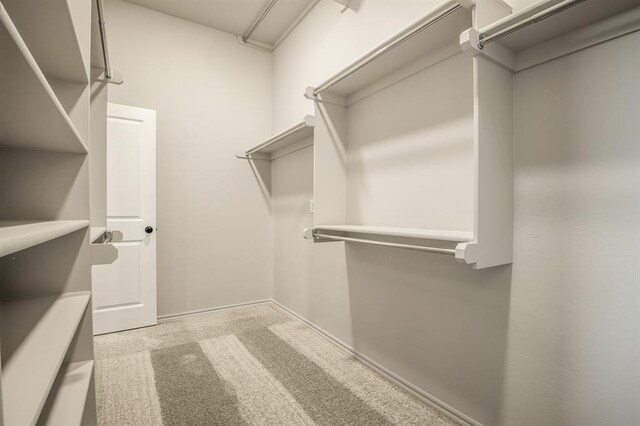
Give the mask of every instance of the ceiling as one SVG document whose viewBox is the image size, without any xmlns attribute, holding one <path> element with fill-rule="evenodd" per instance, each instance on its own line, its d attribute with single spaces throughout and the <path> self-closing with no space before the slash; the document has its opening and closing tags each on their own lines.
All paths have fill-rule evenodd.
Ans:
<svg viewBox="0 0 640 426">
<path fill-rule="evenodd" d="M 132 3 L 233 34 L 242 35 L 246 32 L 260 15 L 270 0 L 125 0 Z M 309 8 L 317 2 L 316 0 L 278 0 L 250 38 L 252 41 L 272 47 L 278 42 Z"/>
</svg>

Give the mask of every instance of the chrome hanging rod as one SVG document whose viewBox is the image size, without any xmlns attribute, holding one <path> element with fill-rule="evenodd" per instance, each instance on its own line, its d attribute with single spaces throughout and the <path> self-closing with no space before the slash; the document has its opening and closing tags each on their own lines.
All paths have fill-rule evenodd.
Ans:
<svg viewBox="0 0 640 426">
<path fill-rule="evenodd" d="M 111 69 L 107 40 L 106 25 L 104 15 L 104 10 L 102 0 L 96 0 L 98 22 L 104 67 L 104 72 L 101 76 L 97 78 L 97 81 L 101 81 L 113 84 L 122 84 L 123 82 L 122 74 Z"/>
<path fill-rule="evenodd" d="M 358 243 L 363 243 L 381 246 L 405 249 L 413 250 L 446 255 L 455 255 L 455 249 L 448 249 L 432 247 L 428 247 L 415 245 L 394 243 L 379 241 L 355 238 L 332 235 L 313 232 L 313 239 L 327 239 L 337 241 L 353 242 Z"/>
<path fill-rule="evenodd" d="M 104 17 L 103 5 L 102 0 L 97 0 L 97 10 L 99 29 L 100 34 L 103 57 L 104 67 L 105 69 L 104 74 L 106 79 L 111 79 L 113 75 L 110 65 L 109 55 L 108 50 L 107 42 L 106 29 Z"/>
<path fill-rule="evenodd" d="M 255 31 L 260 24 L 265 18 L 278 0 L 270 0 L 270 1 L 257 19 L 246 33 L 242 36 L 242 40 L 245 44 L 247 41 Z"/>
<path fill-rule="evenodd" d="M 493 34 L 489 35 L 483 33 L 479 35 L 479 41 L 478 45 L 481 50 L 484 46 L 492 42 L 530 25 L 534 24 L 555 15 L 579 4 L 587 0 L 566 0 L 533 15 L 525 19 L 503 29 Z"/>
<path fill-rule="evenodd" d="M 316 96 L 335 84 L 343 80 L 394 48 L 402 44 L 429 27 L 463 7 L 459 4 L 454 4 L 437 15 L 424 22 L 409 32 L 392 41 L 387 44 L 381 46 L 339 74 L 324 83 L 313 90 L 313 95 Z"/>
<path fill-rule="evenodd" d="M 254 153 L 270 146 L 276 143 L 286 137 L 308 126 L 305 122 L 302 122 L 276 135 L 269 140 L 260 145 L 253 148 L 246 152 L 247 156 L 249 156 Z"/>
</svg>

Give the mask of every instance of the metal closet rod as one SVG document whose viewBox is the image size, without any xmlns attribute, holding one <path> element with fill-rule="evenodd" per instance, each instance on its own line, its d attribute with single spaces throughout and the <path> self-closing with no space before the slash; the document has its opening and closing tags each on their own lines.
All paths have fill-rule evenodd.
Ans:
<svg viewBox="0 0 640 426">
<path fill-rule="evenodd" d="M 275 4 L 278 0 L 271 0 L 251 27 L 242 37 L 242 40 L 245 44 L 247 41 L 255 31 L 259 25 L 264 19 Z"/>
<path fill-rule="evenodd" d="M 106 35 L 106 30 L 104 16 L 103 5 L 102 0 L 97 0 L 97 11 L 98 17 L 99 29 L 101 40 L 101 44 L 102 48 L 105 71 L 105 79 L 111 79 L 113 75 L 111 70 L 108 49 Z"/>
<path fill-rule="evenodd" d="M 381 246 L 413 250 L 446 255 L 455 255 L 455 249 L 448 249 L 432 247 L 428 247 L 415 245 L 394 243 L 379 241 L 355 238 L 318 233 L 313 233 L 314 239 L 328 239 L 338 241 L 342 241 L 359 243 L 363 243 Z"/>
<path fill-rule="evenodd" d="M 381 46 L 371 54 L 351 66 L 333 78 L 313 90 L 313 95 L 316 96 L 330 87 L 338 83 L 386 53 L 405 42 L 429 27 L 463 7 L 459 4 L 455 4 L 412 30 L 406 34 L 397 39 L 392 41 L 388 44 Z"/>
<path fill-rule="evenodd" d="M 481 48 L 486 45 L 523 28 L 546 19 L 557 14 L 586 1 L 587 0 L 567 0 L 535 14 L 527 18 L 501 30 L 491 35 L 481 34 L 480 33 L 478 46 Z"/>
</svg>

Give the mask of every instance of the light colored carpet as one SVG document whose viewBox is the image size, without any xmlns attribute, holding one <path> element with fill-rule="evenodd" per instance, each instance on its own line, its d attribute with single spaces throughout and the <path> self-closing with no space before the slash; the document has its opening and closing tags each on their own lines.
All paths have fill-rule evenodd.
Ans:
<svg viewBox="0 0 640 426">
<path fill-rule="evenodd" d="M 304 324 L 268 304 L 230 309 L 182 318 L 151 327 L 95 337 L 98 422 L 103 425 L 354 425 L 455 425 L 451 420 L 367 367 L 337 345 Z"/>
</svg>

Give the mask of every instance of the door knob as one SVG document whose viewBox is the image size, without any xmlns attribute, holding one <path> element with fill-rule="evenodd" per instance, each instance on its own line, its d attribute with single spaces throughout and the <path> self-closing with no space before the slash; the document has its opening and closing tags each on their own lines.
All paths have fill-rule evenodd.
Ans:
<svg viewBox="0 0 640 426">
<path fill-rule="evenodd" d="M 145 227 L 145 231 L 147 234 L 151 234 L 153 231 L 153 227 L 151 226 L 147 226 Z"/>
</svg>

